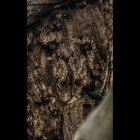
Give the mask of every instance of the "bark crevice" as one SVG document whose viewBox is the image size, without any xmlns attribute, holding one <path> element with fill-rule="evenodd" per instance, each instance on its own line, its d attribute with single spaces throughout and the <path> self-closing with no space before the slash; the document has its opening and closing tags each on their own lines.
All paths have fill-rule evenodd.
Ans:
<svg viewBox="0 0 140 140">
<path fill-rule="evenodd" d="M 55 0 L 51 3 L 47 0 L 41 3 L 41 1 L 31 1 L 27 5 L 27 70 L 28 74 L 27 85 L 28 88 L 27 93 L 27 110 L 28 114 L 27 119 L 28 128 L 27 129 L 28 139 L 32 140 L 33 139 L 52 140 L 56 139 L 61 140 L 72 140 L 74 133 L 76 130 L 86 118 L 87 114 L 94 109 L 105 92 L 109 85 L 112 74 L 112 62 L 109 56 L 111 52 L 110 45 L 112 41 L 112 4 L 110 0 L 104 2 L 97 0 L 80 0 L 74 1 L 68 0 L 62 1 L 57 3 Z M 88 93 L 95 91 L 96 96 L 100 96 L 98 99 Z"/>
</svg>

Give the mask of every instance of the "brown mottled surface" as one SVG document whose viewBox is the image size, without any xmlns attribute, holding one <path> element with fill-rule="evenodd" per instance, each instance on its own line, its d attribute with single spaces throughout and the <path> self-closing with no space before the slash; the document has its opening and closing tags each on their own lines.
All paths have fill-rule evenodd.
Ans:
<svg viewBox="0 0 140 140">
<path fill-rule="evenodd" d="M 98 89 L 102 86 L 104 80 L 106 69 L 107 57 L 109 53 L 109 46 L 112 39 L 112 6 L 111 1 L 107 0 L 104 2 L 98 0 L 94 1 L 91 0 L 86 2 L 84 1 L 76 3 L 72 2 L 71 4 L 65 3 L 60 3 L 59 6 L 55 5 L 36 5 L 36 6 L 28 5 L 27 22 L 27 46 L 28 50 L 27 55 L 28 87 L 27 100 L 28 103 L 27 108 L 27 132 L 29 140 L 72 140 L 74 132 L 86 117 L 89 112 L 94 109 L 95 100 L 90 98 L 87 103 L 87 99 L 80 100 L 69 108 L 64 111 L 64 107 L 85 96 L 89 92 Z M 39 15 L 35 9 L 38 9 Z"/>
</svg>

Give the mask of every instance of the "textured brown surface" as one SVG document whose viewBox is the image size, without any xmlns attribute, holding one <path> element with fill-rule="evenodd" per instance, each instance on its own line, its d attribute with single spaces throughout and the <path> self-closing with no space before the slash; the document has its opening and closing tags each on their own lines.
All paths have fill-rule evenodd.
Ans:
<svg viewBox="0 0 140 140">
<path fill-rule="evenodd" d="M 74 140 L 113 140 L 113 88 L 110 88 L 112 89 L 108 92 L 103 101 L 94 111 L 89 114 L 86 120 L 82 125 L 76 132 L 74 136 Z"/>
<path fill-rule="evenodd" d="M 84 1 L 76 3 L 72 2 L 71 4 L 66 3 L 62 3 L 54 5 L 28 5 L 27 10 L 27 46 L 28 50 L 27 55 L 28 87 L 27 100 L 28 104 L 27 117 L 27 128 L 28 139 L 33 140 L 41 139 L 42 140 L 72 140 L 74 132 L 86 117 L 89 112 L 94 109 L 95 99 L 89 98 L 83 98 L 89 92 L 99 89 L 103 84 L 105 77 L 106 71 L 107 57 L 109 53 L 109 47 L 112 40 L 112 4 L 107 0 L 104 2 L 98 0 L 94 1 L 90 1 L 86 2 Z M 109 68 L 108 76 L 111 72 Z M 66 107 L 70 104 L 72 104 L 70 107 Z M 76 102 L 73 105 L 72 102 Z"/>
</svg>

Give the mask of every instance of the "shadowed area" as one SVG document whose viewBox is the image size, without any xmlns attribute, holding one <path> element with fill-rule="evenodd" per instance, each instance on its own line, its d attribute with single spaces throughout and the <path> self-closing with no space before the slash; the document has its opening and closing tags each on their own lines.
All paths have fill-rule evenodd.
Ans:
<svg viewBox="0 0 140 140">
<path fill-rule="evenodd" d="M 99 103 L 101 98 L 105 93 L 105 91 L 109 89 L 112 70 L 111 54 L 112 30 L 112 4 L 110 1 L 104 2 L 97 0 L 65 0 L 60 1 L 36 0 L 30 0 L 27 4 L 27 90 L 27 134 L 29 140 L 39 140 L 37 139 L 46 140 L 72 140 L 75 131 L 86 118 L 89 112 L 90 112 L 96 108 L 97 99 Z M 92 94 L 87 94 L 94 91 L 99 91 Z M 92 96 L 96 94 L 98 96 Z"/>
</svg>

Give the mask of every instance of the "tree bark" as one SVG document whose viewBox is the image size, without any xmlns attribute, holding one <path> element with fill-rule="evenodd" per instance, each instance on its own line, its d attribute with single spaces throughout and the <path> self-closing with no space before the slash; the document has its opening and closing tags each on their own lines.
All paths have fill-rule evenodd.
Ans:
<svg viewBox="0 0 140 140">
<path fill-rule="evenodd" d="M 101 100 L 105 93 L 110 87 L 112 80 L 112 68 L 113 70 L 112 61 L 113 54 L 112 47 L 113 49 L 112 39 L 113 21 L 112 0 L 54 0 L 50 1 L 46 0 L 30 0 L 27 5 L 27 89 L 27 136 L 29 140 L 72 140 L 76 130 L 86 118 L 89 112 L 91 112 Z"/>
</svg>

